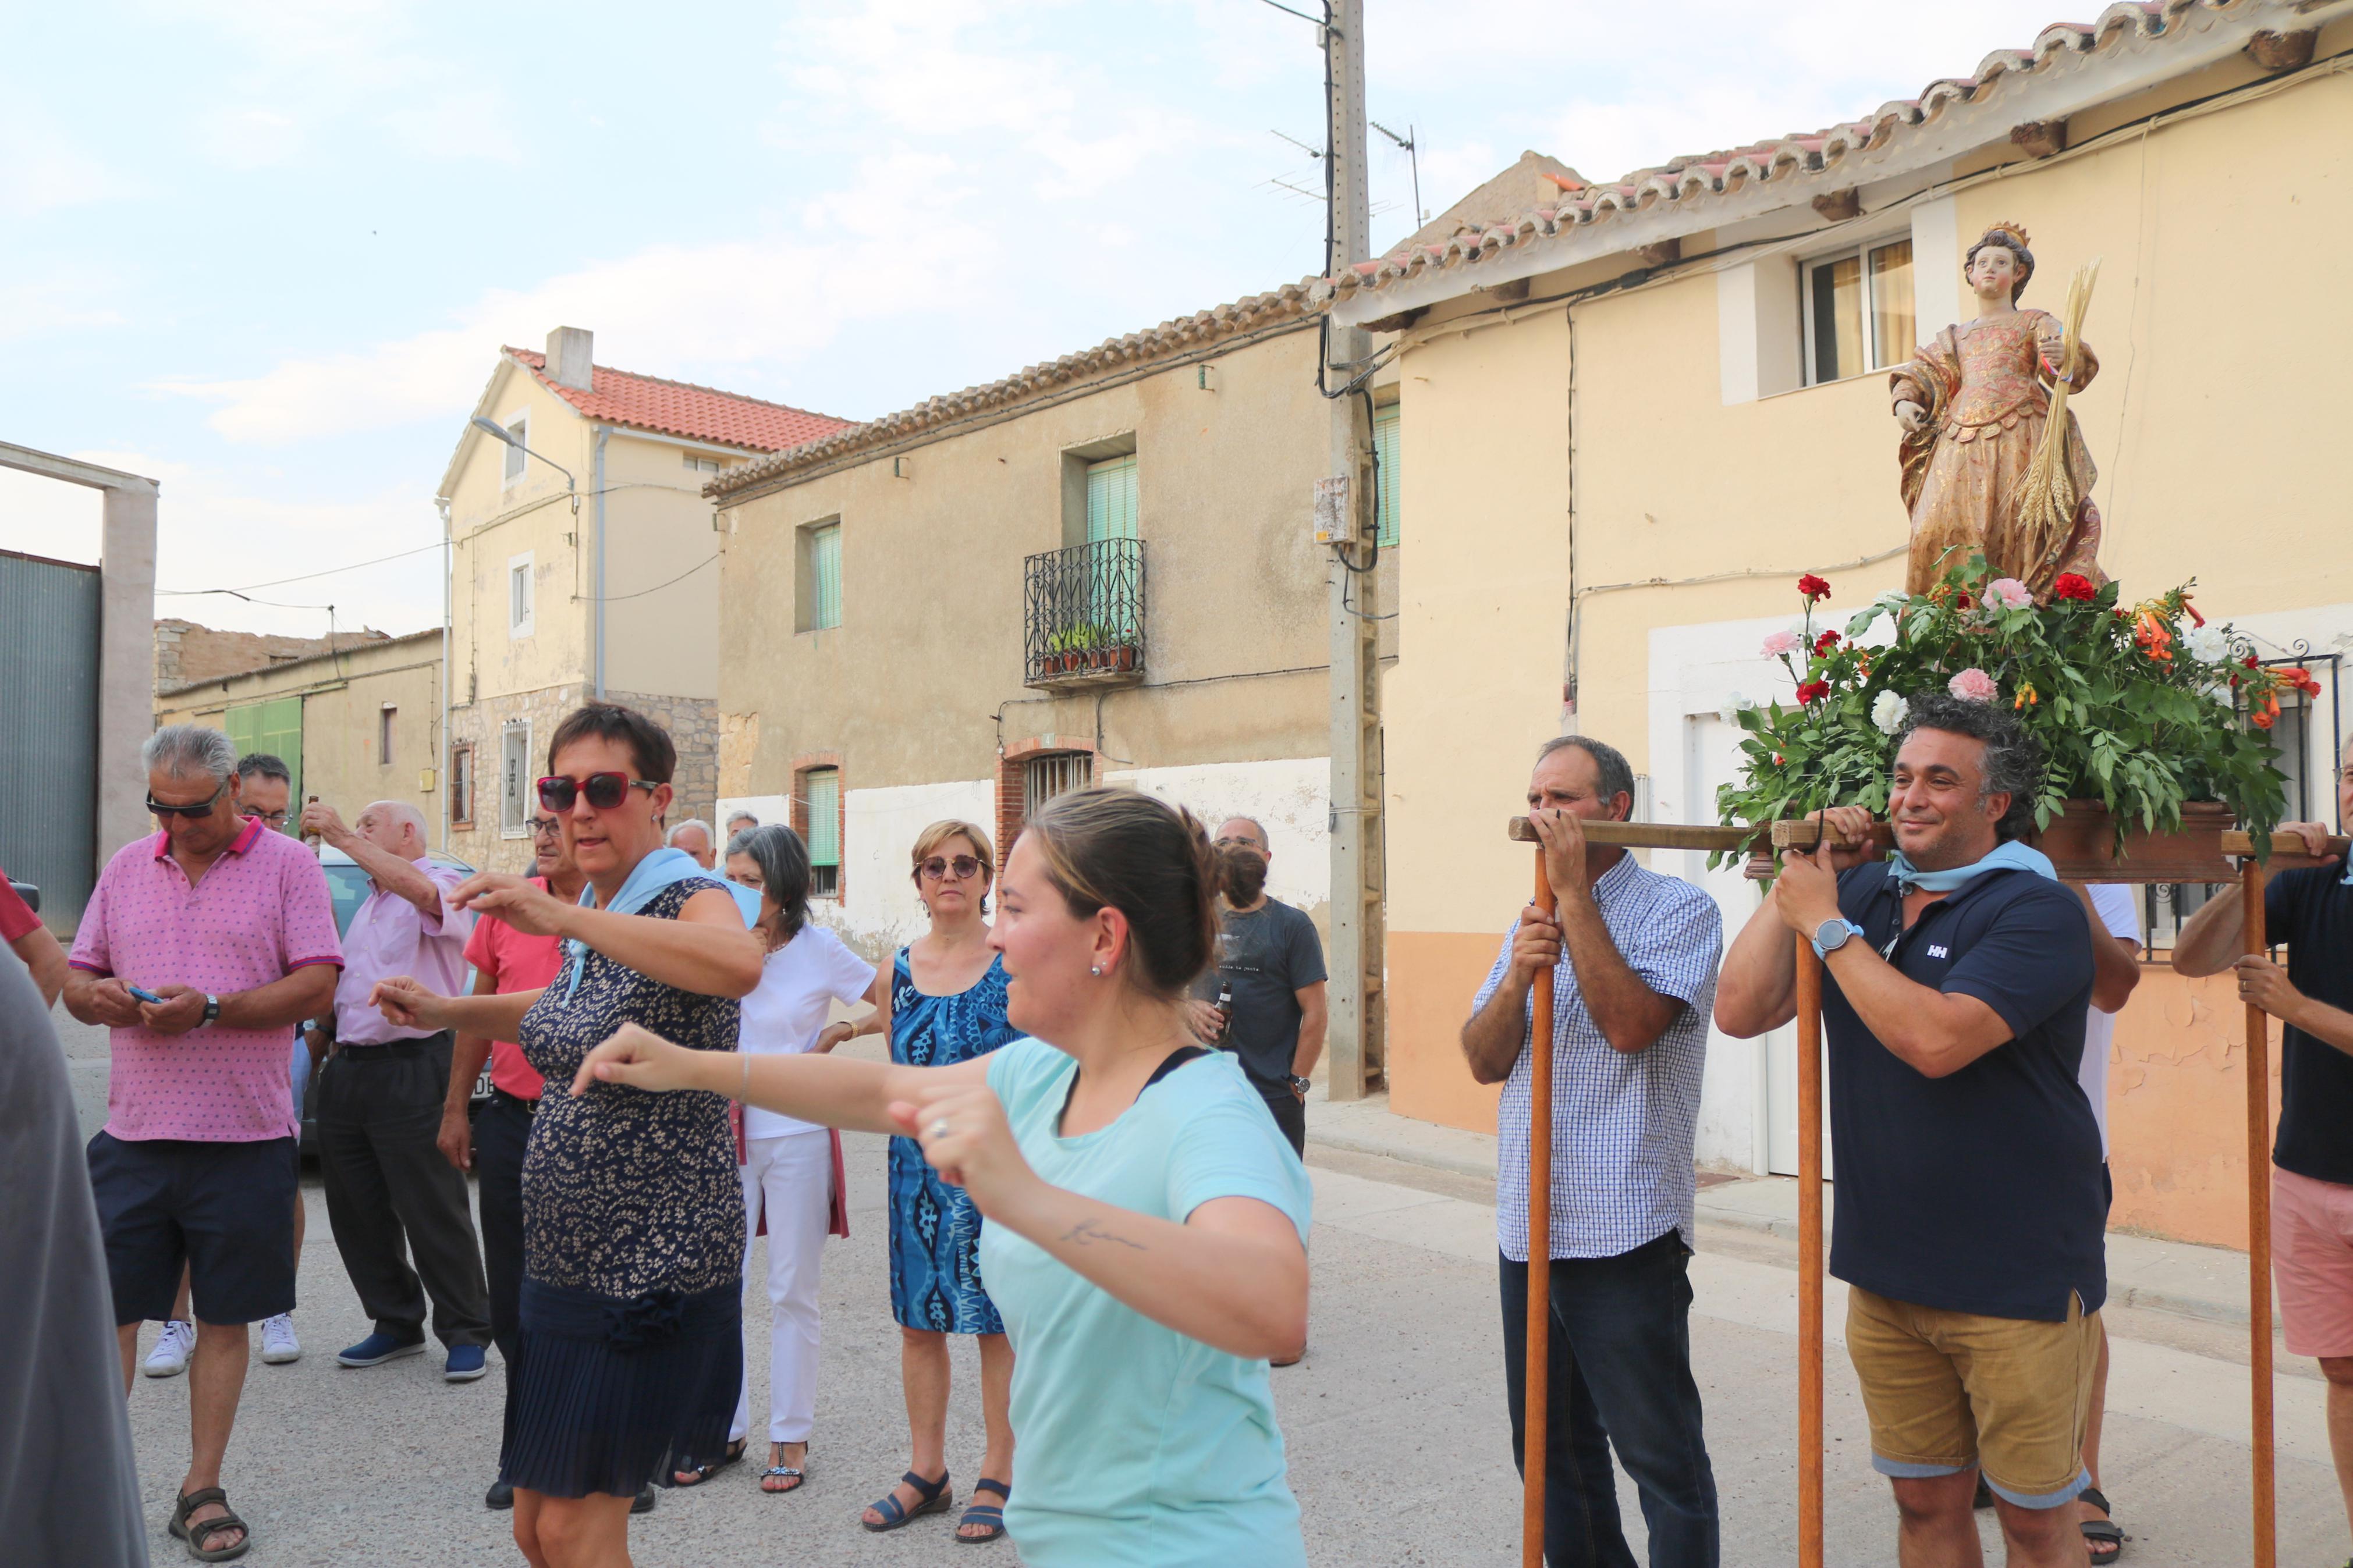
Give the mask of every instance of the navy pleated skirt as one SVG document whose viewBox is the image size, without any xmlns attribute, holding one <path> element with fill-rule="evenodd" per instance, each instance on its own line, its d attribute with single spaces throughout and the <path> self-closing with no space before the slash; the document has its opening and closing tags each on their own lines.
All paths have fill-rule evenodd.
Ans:
<svg viewBox="0 0 2353 1568">
<path fill-rule="evenodd" d="M 522 1283 L 517 1354 L 512 1367 L 499 1478 L 507 1484 L 553 1497 L 635 1496 L 649 1479 L 669 1487 L 674 1473 L 722 1458 L 743 1376 L 740 1281 L 696 1293 L 664 1291 L 626 1300 L 550 1285 L 527 1278 Z"/>
</svg>

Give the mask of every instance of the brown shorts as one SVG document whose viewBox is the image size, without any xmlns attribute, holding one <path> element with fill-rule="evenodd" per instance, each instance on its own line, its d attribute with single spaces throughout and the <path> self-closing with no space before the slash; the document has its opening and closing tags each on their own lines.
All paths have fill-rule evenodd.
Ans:
<svg viewBox="0 0 2353 1568">
<path fill-rule="evenodd" d="M 2009 1502 L 2027 1508 L 2049 1508 L 2073 1500 L 2088 1483 L 2081 1455 L 2101 1333 L 2098 1314 L 2084 1314 L 2073 1298 L 2066 1322 L 2007 1319 L 1916 1306 L 1851 1288 L 1846 1339 L 1870 1421 L 1874 1468 L 1894 1478 L 1937 1478 L 1980 1466 L 1989 1485 Z"/>
</svg>

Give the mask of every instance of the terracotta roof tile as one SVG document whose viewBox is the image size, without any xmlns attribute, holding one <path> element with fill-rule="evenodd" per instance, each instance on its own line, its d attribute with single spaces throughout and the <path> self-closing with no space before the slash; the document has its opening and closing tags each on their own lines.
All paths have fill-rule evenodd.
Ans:
<svg viewBox="0 0 2353 1568">
<path fill-rule="evenodd" d="M 643 375 L 599 364 L 592 366 L 593 390 L 586 392 L 554 382 L 544 373 L 544 353 L 509 346 L 501 352 L 530 371 L 540 384 L 594 419 L 765 452 L 780 451 L 852 427 L 850 421 L 699 385 Z"/>
<path fill-rule="evenodd" d="M 1197 351 L 1222 341 L 1312 319 L 1321 310 L 1322 279 L 1308 279 L 1179 318 L 1022 371 L 992 383 L 940 396 L 874 420 L 818 436 L 803 445 L 729 470 L 704 487 L 704 494 L 720 499 L 785 473 L 839 458 L 974 416 L 1006 408 L 1097 377 Z"/>
<path fill-rule="evenodd" d="M 2251 4 L 2249 0 L 2128 0 L 2108 5 L 2093 24 L 2058 23 L 2041 31 L 2031 48 L 1997 50 L 1985 57 L 1970 78 L 1932 80 L 1917 98 L 1890 101 L 1862 120 L 1693 156 L 1571 189 L 1564 185 L 1559 202 L 1525 211 L 1517 217 L 1431 244 L 1408 245 L 1330 280 L 1334 293 L 1344 297 L 1439 270 L 1476 264 L 1503 249 L 1671 204 L 1679 207 L 1736 194 L 1749 184 L 1803 180 L 1831 192 L 1857 180 L 1842 164 L 1963 108 L 2008 76 L 2033 76 L 2084 57 L 2139 50 L 2193 32 L 2187 13 L 2239 18 L 2256 9 L 2295 15 L 2293 7 Z"/>
</svg>

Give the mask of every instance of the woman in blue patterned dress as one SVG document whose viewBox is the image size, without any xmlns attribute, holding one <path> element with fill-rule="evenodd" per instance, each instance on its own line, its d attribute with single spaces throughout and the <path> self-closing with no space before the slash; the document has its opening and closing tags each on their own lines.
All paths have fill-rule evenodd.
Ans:
<svg viewBox="0 0 2353 1568">
<path fill-rule="evenodd" d="M 892 1303 L 902 1334 L 902 1378 L 913 1446 L 909 1477 L 866 1510 L 861 1521 L 871 1531 L 892 1530 L 919 1515 L 953 1506 L 944 1448 L 951 1368 L 945 1336 L 952 1333 L 977 1335 L 987 1446 L 972 1502 L 956 1533 L 967 1541 L 989 1541 L 1003 1533 L 1000 1512 L 1008 1495 L 1013 1441 L 1008 1412 L 1013 1355 L 999 1314 L 981 1286 L 976 1258 L 980 1216 L 963 1189 L 947 1184 L 927 1163 L 914 1139 L 891 1139 L 888 1169 Z M 987 1054 L 1018 1035 L 1007 1020 L 1007 975 L 989 946 L 984 903 L 994 876 L 990 841 L 982 828 L 950 819 L 928 826 L 914 842 L 912 874 L 930 918 L 931 931 L 896 953 L 890 988 L 889 1027 L 893 1061 L 907 1066 L 944 1067 Z"/>
</svg>

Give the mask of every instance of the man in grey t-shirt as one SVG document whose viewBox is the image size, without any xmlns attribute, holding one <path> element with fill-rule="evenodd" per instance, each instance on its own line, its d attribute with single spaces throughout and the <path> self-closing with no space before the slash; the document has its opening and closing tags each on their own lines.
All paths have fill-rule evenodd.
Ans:
<svg viewBox="0 0 2353 1568">
<path fill-rule="evenodd" d="M 1306 1077 L 1322 1052 L 1327 1018 L 1326 971 L 1319 936 L 1307 914 L 1263 892 L 1271 853 L 1263 827 L 1252 818 L 1234 817 L 1220 825 L 1215 841 L 1220 865 L 1222 917 L 1216 967 L 1197 985 L 1189 1011 L 1192 1026 L 1204 1042 L 1234 1051 L 1294 1151 L 1303 1154 Z M 1231 1021 L 1219 1015 L 1214 1001 L 1222 986 L 1231 992 Z"/>
</svg>

